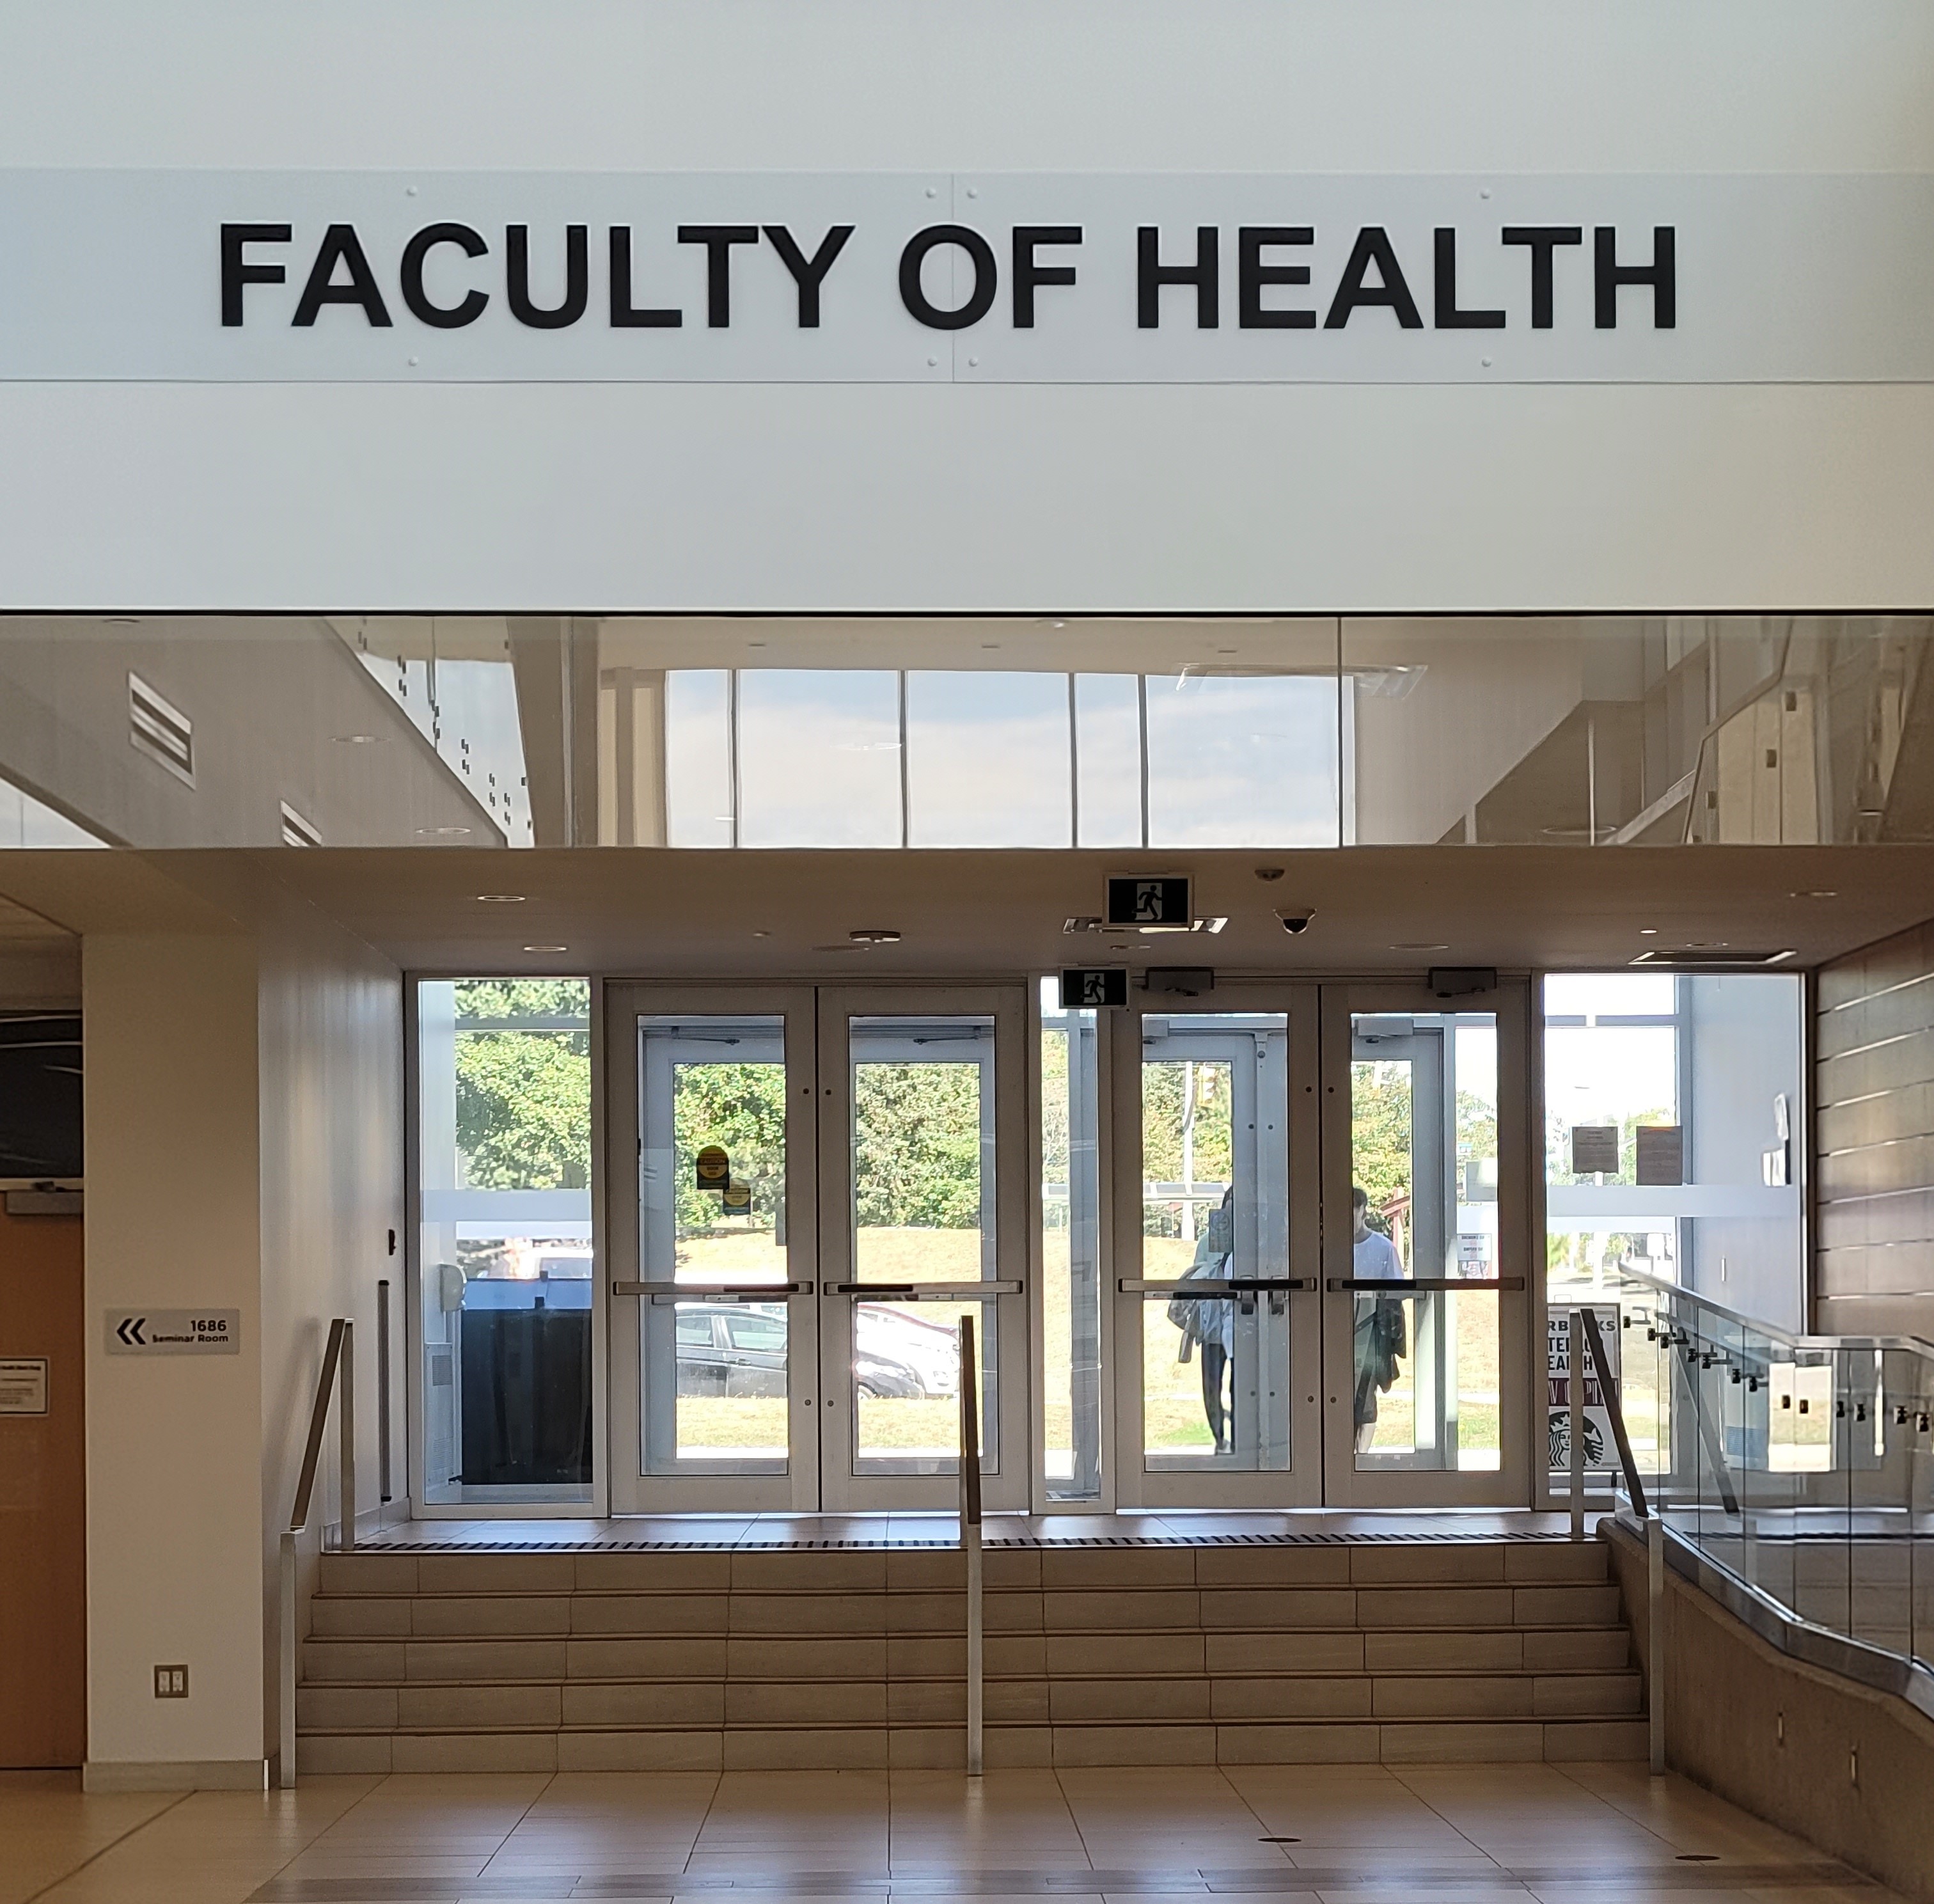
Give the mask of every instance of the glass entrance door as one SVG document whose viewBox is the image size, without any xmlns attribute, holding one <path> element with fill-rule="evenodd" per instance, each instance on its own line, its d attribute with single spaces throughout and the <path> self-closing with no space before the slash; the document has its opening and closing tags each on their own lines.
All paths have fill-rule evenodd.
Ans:
<svg viewBox="0 0 1934 1904">
<path fill-rule="evenodd" d="M 1337 1505 L 1504 1505 L 1529 1500 L 1526 1063 L 1526 993 L 1521 984 L 1453 1002 L 1402 987 L 1324 987 L 1323 1348 L 1326 1499 Z"/>
<path fill-rule="evenodd" d="M 1028 1469 L 1025 1282 L 1026 1140 L 1020 991 L 834 993 L 607 987 L 609 1173 L 613 1509 L 622 1512 L 952 1506 L 958 1490 L 959 1316 L 975 1316 L 987 1504 L 1025 1505 Z"/>
<path fill-rule="evenodd" d="M 1309 1505 L 1321 1499 L 1315 1083 L 1318 1044 L 1314 993 L 1261 992 L 1240 999 L 1224 989 L 1206 1010 L 1188 1000 L 1119 1014 L 1113 1065 L 1116 1168 L 1117 1499 L 1122 1505 L 1197 1507 Z"/>
<path fill-rule="evenodd" d="M 1116 1499 L 1125 1507 L 1504 1505 L 1529 1500 L 1526 993 L 1521 984 L 1454 1002 L 1406 987 L 1220 987 L 1209 999 L 1155 1001 L 1117 1015 L 1113 1049 Z"/>
</svg>

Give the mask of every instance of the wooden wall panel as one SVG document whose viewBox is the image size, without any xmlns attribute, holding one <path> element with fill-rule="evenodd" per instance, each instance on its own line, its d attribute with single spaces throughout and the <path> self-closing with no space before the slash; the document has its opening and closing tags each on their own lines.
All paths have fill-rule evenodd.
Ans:
<svg viewBox="0 0 1934 1904">
<path fill-rule="evenodd" d="M 1827 1333 L 1913 1333 L 1934 1339 L 1934 920 L 1837 960 L 1819 973 L 1815 1131 L 1817 1208 L 1815 1327 Z"/>
<path fill-rule="evenodd" d="M 51 1365 L 47 1414 L 0 1416 L 0 1627 L 9 1637 L 0 1651 L 0 1768 L 80 1767 L 86 1748 L 85 1460 L 83 1220 L 77 1217 L 14 1217 L 0 1209 L 0 1357 L 46 1357 Z"/>
</svg>

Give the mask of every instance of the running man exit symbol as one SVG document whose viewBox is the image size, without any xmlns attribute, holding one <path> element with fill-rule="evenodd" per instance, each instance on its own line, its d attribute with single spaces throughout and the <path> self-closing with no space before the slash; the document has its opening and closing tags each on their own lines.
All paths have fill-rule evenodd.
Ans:
<svg viewBox="0 0 1934 1904">
<path fill-rule="evenodd" d="M 1192 923 L 1191 881 L 1185 876 L 1110 875 L 1107 881 L 1105 923 L 1108 926 L 1152 930 L 1189 930 Z"/>
<path fill-rule="evenodd" d="M 1091 1010 L 1127 1005 L 1128 975 L 1124 969 L 1074 969 L 1064 970 L 1061 975 L 1060 1002 L 1062 1010 Z"/>
</svg>

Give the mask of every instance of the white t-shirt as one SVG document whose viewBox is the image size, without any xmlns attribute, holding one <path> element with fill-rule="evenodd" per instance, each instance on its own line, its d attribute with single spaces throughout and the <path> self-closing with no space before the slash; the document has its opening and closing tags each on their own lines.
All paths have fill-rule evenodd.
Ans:
<svg viewBox="0 0 1934 1904">
<path fill-rule="evenodd" d="M 1400 1258 L 1390 1238 L 1372 1230 L 1354 1246 L 1354 1276 L 1359 1279 L 1402 1280 L 1405 1274 Z"/>
</svg>

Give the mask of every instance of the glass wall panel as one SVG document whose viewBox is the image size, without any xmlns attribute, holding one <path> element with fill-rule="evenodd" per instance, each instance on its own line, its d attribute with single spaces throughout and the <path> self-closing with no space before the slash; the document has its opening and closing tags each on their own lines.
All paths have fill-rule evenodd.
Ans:
<svg viewBox="0 0 1934 1904">
<path fill-rule="evenodd" d="M 1802 1327 L 1804 1286 L 1803 982 L 1797 974 L 1553 974 L 1544 981 L 1547 1305 L 1555 1328 L 1574 1305 L 1608 1306 L 1613 1316 L 1644 1278 L 1702 1291 L 1724 1306 L 1791 1330 Z M 1736 1409 L 1757 1399 L 1759 1412 L 1711 1416 L 1727 1457 L 1766 1476 L 1803 1472 L 1823 1456 L 1813 1388 L 1824 1374 L 1769 1361 L 1770 1348 L 1741 1378 L 1742 1394 L 1719 1398 Z M 1664 1474 L 1671 1466 L 1673 1383 L 1658 1381 L 1671 1359 L 1631 1355 L 1622 1375 L 1635 1455 L 1643 1469 Z M 1794 1497 L 1786 1483 L 1768 1481 L 1767 1512 L 1785 1509 Z M 1562 1425 L 1553 1412 L 1553 1448 L 1562 1453 Z"/>
<path fill-rule="evenodd" d="M 906 676 L 908 843 L 915 847 L 1057 847 L 1071 839 L 1071 691 L 1068 677 L 1051 674 L 961 671 L 910 673 Z"/>
<path fill-rule="evenodd" d="M 1069 1502 L 1098 1498 L 1101 1487 L 1101 1332 L 1102 1324 L 1098 1014 L 1061 1008 L 1057 979 L 1041 981 L 1041 1174 L 1045 1478 L 1049 1499 Z"/>
<path fill-rule="evenodd" d="M 1341 843 L 1336 688 L 1333 679 L 1292 675 L 1273 677 L 1190 673 L 1146 680 L 1149 841 L 1152 845 L 1261 845 L 1333 847 Z"/>
<path fill-rule="evenodd" d="M 771 847 L 890 847 L 903 845 L 901 682 L 896 673 L 871 670 L 747 670 L 736 676 L 737 738 L 734 749 L 740 802 L 737 845 Z"/>
<path fill-rule="evenodd" d="M 431 1505 L 487 1502 L 589 1502 L 592 1484 L 592 1179 L 589 984 L 580 978 L 429 981 L 417 986 L 419 1248 L 416 1273 L 424 1502 Z"/>
<path fill-rule="evenodd" d="M 1934 841 L 1934 616 L 1845 615 L 1046 619 L 159 615 L 0 618 L 0 784 L 91 836 L 143 848 L 232 845 L 1127 846 L 1314 848 L 1360 844 L 1820 845 Z M 13 836 L 0 794 L 0 845 Z"/>
</svg>

